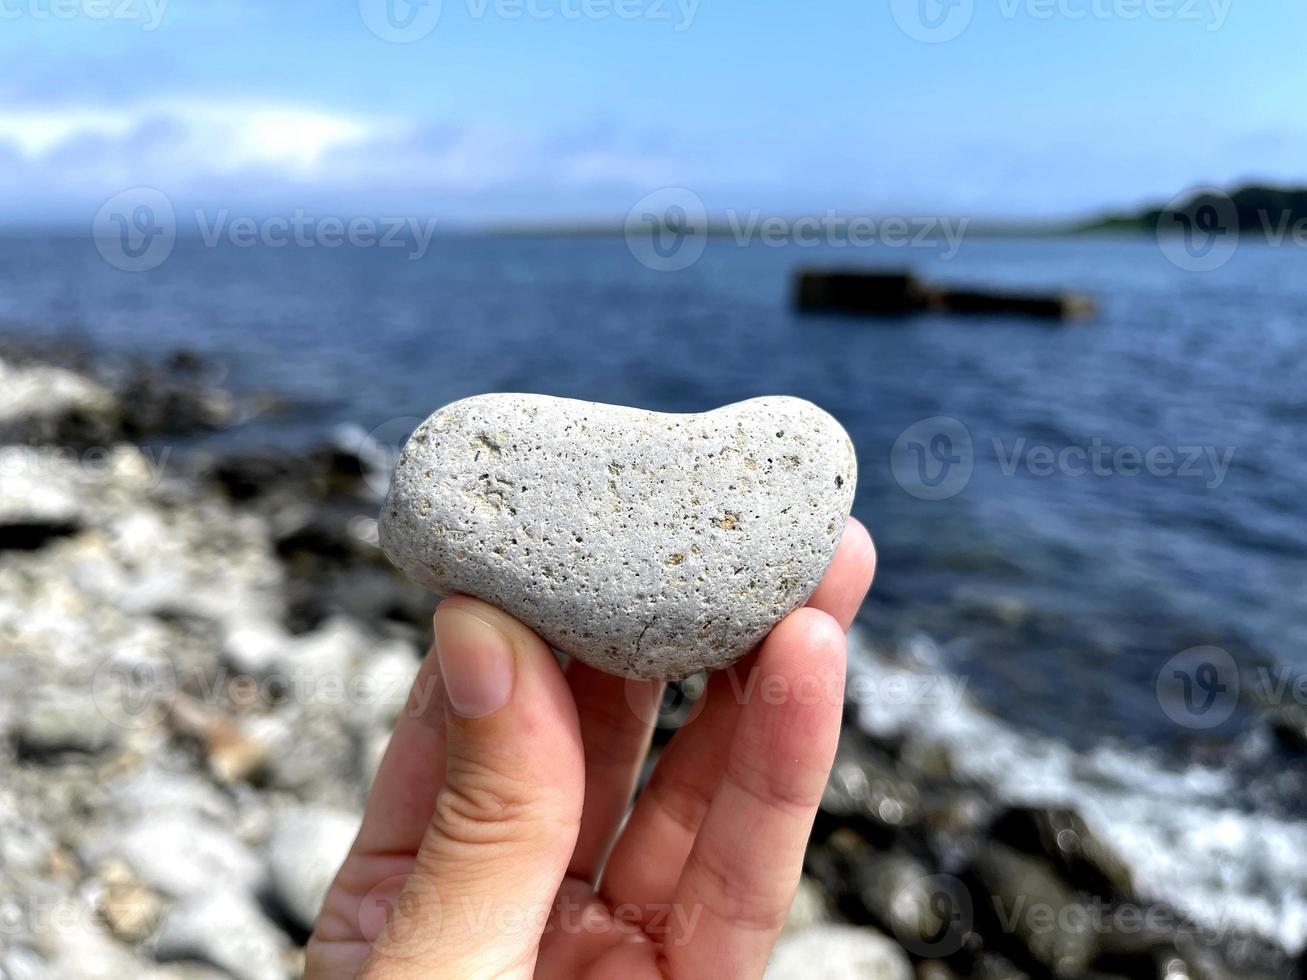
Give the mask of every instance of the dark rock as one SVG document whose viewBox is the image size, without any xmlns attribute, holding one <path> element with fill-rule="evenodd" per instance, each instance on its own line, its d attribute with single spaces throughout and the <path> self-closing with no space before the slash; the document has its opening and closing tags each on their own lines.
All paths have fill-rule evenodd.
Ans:
<svg viewBox="0 0 1307 980">
<path fill-rule="evenodd" d="M 960 880 L 952 875 L 934 874 L 921 862 L 902 852 L 874 853 L 858 863 L 853 872 L 858 894 L 873 920 L 915 957 L 950 957 L 962 952 L 974 924 L 973 898 Z"/>
<path fill-rule="evenodd" d="M 307 521 L 278 535 L 276 539 L 276 551 L 285 560 L 294 560 L 297 555 L 306 555 L 315 560 L 327 559 L 345 563 L 357 555 L 359 543 L 342 523 L 321 512 L 315 512 Z"/>
<path fill-rule="evenodd" d="M 12 550 L 19 551 L 34 551 L 44 547 L 52 541 L 74 535 L 81 530 L 80 524 L 72 521 L 34 521 L 24 522 L 0 523 L 0 551 Z"/>
<path fill-rule="evenodd" d="M 921 795 L 918 787 L 903 775 L 899 766 L 894 760 L 853 734 L 842 736 L 834 767 L 821 801 L 821 813 L 838 821 L 850 821 L 866 825 L 868 830 L 882 837 L 919 822 Z"/>
<path fill-rule="evenodd" d="M 1096 306 L 1090 297 L 1072 293 L 1026 294 L 1002 290 L 950 289 L 928 286 L 909 272 L 879 272 L 862 269 L 839 269 L 835 270 L 801 270 L 798 274 L 794 296 L 796 308 L 808 313 L 843 313 L 898 317 L 925 312 L 939 312 L 957 315 L 989 315 L 1018 316 L 1052 320 L 1076 319 L 1093 315 Z"/>
<path fill-rule="evenodd" d="M 1174 949 L 1158 958 L 1162 961 L 1178 960 L 1186 965 L 1192 980 L 1301 980 L 1305 973 L 1283 949 L 1263 937 L 1225 927 L 1207 929 L 1188 924 L 1180 929 L 1176 937 Z"/>
<path fill-rule="evenodd" d="M 1033 855 L 1047 857 L 1071 886 L 1107 901 L 1132 897 L 1133 883 L 1130 870 L 1114 851 L 1095 836 L 1077 812 L 1067 807 L 1013 807 L 1000 814 L 989 832 L 994 840 Z"/>
<path fill-rule="evenodd" d="M 1307 706 L 1297 703 L 1285 703 L 1268 710 L 1266 717 L 1272 732 L 1280 745 L 1287 751 L 1298 754 L 1307 753 Z"/>
<path fill-rule="evenodd" d="M 948 964 L 937 960 L 918 961 L 915 968 L 917 980 L 960 980 L 960 975 L 951 969 Z"/>
<path fill-rule="evenodd" d="M 193 378 L 180 377 L 149 365 L 139 367 L 120 387 L 124 432 L 129 438 L 136 439 L 162 435 L 186 434 L 219 429 L 231 424 L 236 418 L 236 404 L 228 392 L 195 384 Z"/>
<path fill-rule="evenodd" d="M 245 502 L 266 496 L 281 489 L 303 488 L 309 479 L 308 468 L 303 460 L 282 451 L 234 453 L 215 460 L 204 474 L 233 501 Z"/>
<path fill-rule="evenodd" d="M 1096 310 L 1093 300 L 1086 296 L 1071 293 L 1041 295 L 979 290 L 937 290 L 932 295 L 931 309 L 958 315 L 1020 316 L 1040 319 L 1057 320 L 1081 319 L 1093 316 Z"/>
<path fill-rule="evenodd" d="M 1001 955 L 994 953 L 985 953 L 979 957 L 971 974 L 971 980 L 1029 980 L 1029 975 Z"/>
<path fill-rule="evenodd" d="M 1059 879 L 1047 862 L 997 844 L 988 844 L 974 859 L 967 875 L 975 899 L 978 929 L 988 945 L 1037 971 L 1045 970 L 1060 978 L 1083 975 L 1096 955 L 1093 911 Z"/>
<path fill-rule="evenodd" d="M 315 449 L 309 457 L 312 464 L 324 480 L 327 494 L 354 494 L 364 490 L 364 481 L 372 472 L 368 464 L 357 452 L 338 444 L 332 444 Z"/>
<path fill-rule="evenodd" d="M 375 475 L 371 463 L 340 440 L 334 440 L 304 453 L 292 453 L 276 449 L 244 451 L 223 456 L 202 467 L 202 475 L 222 489 L 233 500 L 239 502 L 257 502 L 280 506 L 291 503 L 319 502 L 338 498 L 353 502 L 353 511 L 363 510 L 374 516 L 379 505 L 367 480 Z"/>
<path fill-rule="evenodd" d="M 875 273 L 862 270 L 847 269 L 843 270 L 801 270 L 798 274 L 795 298 L 796 307 L 803 312 L 836 312 L 887 315 L 902 315 L 924 311 L 929 306 L 929 295 L 923 283 L 910 273 Z"/>
</svg>

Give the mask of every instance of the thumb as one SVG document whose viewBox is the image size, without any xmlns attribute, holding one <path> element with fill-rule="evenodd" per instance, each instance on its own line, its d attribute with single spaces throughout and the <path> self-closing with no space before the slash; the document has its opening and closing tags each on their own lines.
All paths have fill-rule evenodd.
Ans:
<svg viewBox="0 0 1307 980">
<path fill-rule="evenodd" d="M 548 645 L 521 623 L 485 602 L 461 596 L 445 600 L 435 613 L 435 647 L 446 691 L 447 745 L 446 774 L 430 825 L 387 929 L 375 947 L 368 966 L 401 957 L 414 975 L 433 978 L 531 977 L 543 929 L 576 843 L 583 796 L 583 755 L 575 707 L 560 668 Z"/>
</svg>

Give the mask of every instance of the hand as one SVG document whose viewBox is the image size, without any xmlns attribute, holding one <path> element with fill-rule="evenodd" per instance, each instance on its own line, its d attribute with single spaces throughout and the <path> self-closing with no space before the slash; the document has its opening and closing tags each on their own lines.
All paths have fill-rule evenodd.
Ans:
<svg viewBox="0 0 1307 980">
<path fill-rule="evenodd" d="M 866 529 L 850 518 L 833 563 L 807 606 L 786 617 L 748 658 L 712 676 L 700 711 L 669 743 L 624 827 L 622 823 L 647 752 L 662 684 L 613 678 L 574 661 L 562 670 L 544 641 L 502 611 L 466 596 L 445 600 L 436 612 L 434 655 L 427 656 L 375 780 L 358 837 L 331 887 L 308 947 L 306 976 L 314 980 L 345 978 L 542 978 L 546 980 L 686 980 L 760 977 L 797 886 L 808 835 L 835 753 L 842 712 L 847 630 L 873 578 L 875 553 Z"/>
</svg>

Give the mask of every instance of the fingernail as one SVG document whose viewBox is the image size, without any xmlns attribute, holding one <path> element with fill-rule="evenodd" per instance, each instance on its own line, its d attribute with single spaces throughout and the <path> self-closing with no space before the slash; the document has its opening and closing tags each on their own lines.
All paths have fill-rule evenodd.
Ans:
<svg viewBox="0 0 1307 980">
<path fill-rule="evenodd" d="M 455 713 L 464 718 L 479 718 L 494 712 L 506 704 L 511 693 L 514 675 L 513 655 L 508 639 L 488 623 L 455 606 L 439 610 L 434 621 L 436 649 L 447 697 Z"/>
</svg>

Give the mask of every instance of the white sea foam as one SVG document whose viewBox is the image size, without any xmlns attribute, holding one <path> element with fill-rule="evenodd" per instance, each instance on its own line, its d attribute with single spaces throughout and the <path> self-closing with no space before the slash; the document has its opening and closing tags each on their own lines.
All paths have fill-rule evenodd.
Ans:
<svg viewBox="0 0 1307 980">
<path fill-rule="evenodd" d="M 958 772 L 991 787 L 1001 800 L 1023 804 L 1060 804 L 1074 806 L 1098 835 L 1110 842 L 1132 868 L 1141 897 L 1172 903 L 1213 934 L 1236 928 L 1256 931 L 1295 952 L 1307 945 L 1307 825 L 1231 806 L 1235 777 L 1223 770 L 1193 766 L 1179 770 L 1146 752 L 1108 744 L 1080 753 L 1057 741 L 1010 728 L 966 698 L 923 705 L 901 698 L 877 697 L 875 692 L 902 689 L 923 674 L 946 674 L 937 648 L 925 637 L 913 642 L 907 667 L 889 663 L 875 654 L 864 635 L 855 630 L 850 643 L 850 670 L 872 694 L 859 705 L 860 726 L 878 736 L 901 734 L 946 746 Z M 963 681 L 952 677 L 950 687 Z"/>
</svg>

